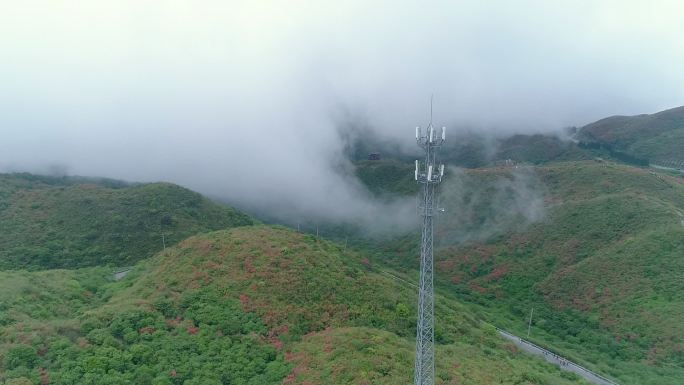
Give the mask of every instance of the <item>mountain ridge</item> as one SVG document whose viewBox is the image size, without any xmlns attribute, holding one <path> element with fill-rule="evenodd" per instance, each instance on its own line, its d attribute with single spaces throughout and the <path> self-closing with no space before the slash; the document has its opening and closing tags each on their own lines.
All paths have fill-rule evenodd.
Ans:
<svg viewBox="0 0 684 385">
<path fill-rule="evenodd" d="M 586 125 L 578 130 L 577 139 L 587 144 L 604 146 L 606 149 L 616 151 L 646 162 L 683 161 L 684 153 L 684 105 L 651 114 L 644 114 L 632 116 L 623 116 L 619 115 L 608 117 Z"/>
</svg>

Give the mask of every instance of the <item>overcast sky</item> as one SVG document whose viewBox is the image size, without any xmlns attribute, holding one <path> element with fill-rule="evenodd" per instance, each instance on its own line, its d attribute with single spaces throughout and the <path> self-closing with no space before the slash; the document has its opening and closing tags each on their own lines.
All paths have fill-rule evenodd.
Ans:
<svg viewBox="0 0 684 385">
<path fill-rule="evenodd" d="M 334 126 L 342 111 L 362 117 L 384 134 L 393 137 L 413 136 L 413 127 L 426 121 L 430 94 L 435 94 L 435 120 L 448 126 L 467 126 L 476 130 L 529 132 L 554 131 L 569 125 L 582 125 L 608 115 L 648 113 L 684 104 L 684 3 L 677 1 L 480 1 L 218 1 L 126 0 L 106 1 L 5 1 L 0 12 L 0 169 L 42 171 L 59 165 L 71 174 L 104 176 L 137 181 L 169 180 L 226 199 L 352 216 L 376 207 L 353 180 L 335 173 L 332 168 L 339 159 L 341 144 Z"/>
</svg>

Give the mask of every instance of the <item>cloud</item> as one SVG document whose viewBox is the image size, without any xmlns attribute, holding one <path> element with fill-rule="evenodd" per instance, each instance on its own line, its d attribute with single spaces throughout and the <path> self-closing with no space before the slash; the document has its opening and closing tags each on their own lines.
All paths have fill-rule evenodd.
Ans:
<svg viewBox="0 0 684 385">
<path fill-rule="evenodd" d="M 537 176 L 532 168 L 524 167 L 514 167 L 505 172 L 488 170 L 480 170 L 467 173 L 462 169 L 450 168 L 442 187 L 440 197 L 446 213 L 440 220 L 439 242 L 444 245 L 455 245 L 475 241 L 485 241 L 489 238 L 511 232 L 523 230 L 532 224 L 543 220 L 547 214 L 544 200 L 546 189 L 543 183 Z"/>
<path fill-rule="evenodd" d="M 427 120 L 429 94 L 435 94 L 435 120 L 441 124 L 491 132 L 554 132 L 566 125 L 579 125 L 607 115 L 649 112 L 679 104 L 684 96 L 684 27 L 677 18 L 683 7 L 676 2 L 561 2 L 552 6 L 546 1 L 500 2 L 464 1 L 460 2 L 274 1 L 162 1 L 70 2 L 29 0 L 5 5 L 0 20 L 0 85 L 0 168 L 47 172 L 53 164 L 74 174 L 103 176 L 136 181 L 168 180 L 247 206 L 268 207 L 286 217 L 298 213 L 346 220 L 385 216 L 399 223 L 410 211 L 408 202 L 377 202 L 344 169 L 344 143 L 339 134 L 340 115 L 350 111 L 386 138 L 411 140 L 413 127 Z"/>
</svg>

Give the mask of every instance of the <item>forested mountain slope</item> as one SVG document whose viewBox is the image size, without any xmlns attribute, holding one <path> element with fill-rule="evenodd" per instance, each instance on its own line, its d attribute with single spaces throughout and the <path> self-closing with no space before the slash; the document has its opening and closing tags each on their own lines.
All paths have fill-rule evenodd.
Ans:
<svg viewBox="0 0 684 385">
<path fill-rule="evenodd" d="M 78 267 L 108 264 L 124 266 L 149 257 L 167 245 L 171 245 L 191 235 L 208 231 L 255 223 L 250 217 L 235 210 L 215 203 L 197 193 L 173 184 L 165 183 L 139 184 L 131 185 L 116 181 L 99 179 L 46 177 L 27 174 L 0 174 L 0 269 Z"/>
<path fill-rule="evenodd" d="M 394 384 L 411 382 L 415 325 L 415 289 L 376 270 L 363 255 L 347 251 L 339 245 L 281 228 L 256 225 L 194 236 L 137 265 L 132 273 L 120 282 L 101 282 L 102 278 L 83 281 L 90 273 L 102 277 L 103 271 L 91 268 L 62 273 L 40 272 L 4 272 L 13 282 L 34 282 L 20 289 L 25 297 L 34 296 L 53 302 L 64 300 L 80 303 L 80 316 L 51 307 L 39 309 L 24 301 L 12 304 L 11 316 L 0 322 L 0 383 L 6 383 L 103 384 L 203 384 Z M 470 311 L 448 297 L 441 296 L 436 310 L 438 315 L 438 384 L 512 384 L 558 385 L 584 384 L 578 379 L 524 353 L 497 336 L 493 328 L 483 326 Z M 44 279 L 65 279 L 65 285 L 40 284 Z"/>
<path fill-rule="evenodd" d="M 440 285 L 470 303 L 491 311 L 488 317 L 501 325 L 525 334 L 530 311 L 534 307 L 533 336 L 539 342 L 566 352 L 579 361 L 618 378 L 628 384 L 676 384 L 676 378 L 684 378 L 684 342 L 681 331 L 684 312 L 684 180 L 643 169 L 609 162 L 584 161 L 558 163 L 535 167 L 504 167 L 449 171 L 441 188 L 440 202 L 447 210 L 438 220 L 437 267 Z M 408 274 L 416 267 L 417 242 L 415 238 L 385 242 L 381 254 L 384 262 L 393 266 L 403 266 Z M 413 176 L 409 172 L 406 178 L 387 185 L 408 186 Z M 368 170 L 359 170 L 360 175 L 368 174 Z"/>
</svg>

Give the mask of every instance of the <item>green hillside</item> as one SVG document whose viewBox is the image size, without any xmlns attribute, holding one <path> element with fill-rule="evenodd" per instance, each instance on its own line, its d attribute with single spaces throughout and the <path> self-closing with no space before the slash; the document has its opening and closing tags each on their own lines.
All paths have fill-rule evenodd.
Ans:
<svg viewBox="0 0 684 385">
<path fill-rule="evenodd" d="M 684 378 L 684 340 L 681 333 L 684 305 L 684 180 L 628 166 L 605 162 L 585 161 L 560 163 L 532 168 L 491 168 L 449 172 L 442 188 L 441 204 L 448 209 L 438 222 L 437 268 L 440 286 L 484 312 L 491 321 L 524 335 L 530 311 L 535 308 L 532 339 L 591 367 L 620 379 L 623 384 L 677 384 L 676 378 Z M 375 246 L 376 259 L 414 275 L 417 239 L 410 237 Z M 543 207 L 541 214 L 529 212 L 537 210 L 534 201 Z"/>
<path fill-rule="evenodd" d="M 518 331 L 524 331 L 523 319 L 533 306 L 537 312 L 537 325 L 546 340 L 595 363 L 612 362 L 623 369 L 608 372 L 618 377 L 621 370 L 625 383 L 646 384 L 675 383 L 673 378 L 684 375 L 683 341 L 680 330 L 684 305 L 684 227 L 681 222 L 684 209 L 684 186 L 679 179 L 656 176 L 644 170 L 619 165 L 584 162 L 538 168 L 537 172 L 547 189 L 548 214 L 543 221 L 499 238 L 456 248 L 443 248 L 440 254 L 440 270 L 458 292 L 469 292 L 475 302 L 482 301 L 518 316 Z M 627 362 L 645 366 L 637 370 L 623 366 Z M 665 374 L 672 376 L 670 382 L 655 379 Z M 630 379 L 626 372 L 637 377 Z"/>
<path fill-rule="evenodd" d="M 27 174 L 0 174 L 0 265 L 0 269 L 28 268 L 32 269 L 89 266 L 107 264 L 125 266 L 152 255 L 163 248 L 163 244 L 171 245 L 193 234 L 236 226 L 253 224 L 253 219 L 230 208 L 214 203 L 199 194 L 173 184 L 161 183 L 129 185 L 121 182 L 95 179 L 46 177 Z"/>
<path fill-rule="evenodd" d="M 684 107 L 679 107 L 648 115 L 626 116 L 614 116 L 597 121 L 581 128 L 578 135 L 579 139 L 589 144 L 596 144 L 604 146 L 609 149 L 632 157 L 654 162 L 671 161 L 684 161 Z"/>
<path fill-rule="evenodd" d="M 4 281 L 14 283 L 0 292 L 0 302 L 11 301 L 11 311 L 4 309 L 0 326 L 0 383 L 13 384 L 203 384 L 394 384 L 411 382 L 415 325 L 415 292 L 411 286 L 383 275 L 360 254 L 346 251 L 339 245 L 281 228 L 260 226 L 238 228 L 195 236 L 142 262 L 123 281 L 111 282 L 101 268 L 47 272 L 4 272 Z M 470 311 L 447 296 L 441 296 L 437 306 L 438 384 L 510 384 L 559 385 L 586 384 L 573 376 L 521 352 L 497 335 L 493 328 L 482 325 Z M 27 298 L 36 298 L 48 304 L 72 303 L 77 309 L 60 311 L 50 306 L 34 307 Z"/>
<path fill-rule="evenodd" d="M 344 246 L 279 227 L 253 226 L 251 218 L 172 184 L 131 185 L 114 181 L 20 175 L 0 175 L 0 268 L 11 269 L 0 272 L 0 384 L 172 384 L 393 384 L 411 381 L 415 327 L 415 287 L 385 274 L 389 270 L 411 282 L 417 279 L 418 234 L 377 240 L 350 236 Z M 447 212 L 439 218 L 436 251 L 438 384 L 584 385 L 582 380 L 520 352 L 483 320 L 524 336 L 530 311 L 534 307 L 531 339 L 590 368 L 618 379 L 622 385 L 677 385 L 684 376 L 684 343 L 680 328 L 684 306 L 684 179 L 604 161 L 569 161 L 529 167 L 497 167 L 466 170 L 448 169 L 440 200 Z M 412 163 L 388 159 L 357 162 L 357 176 L 379 197 L 416 194 Z M 122 281 L 113 281 L 114 266 L 136 265 Z M 73 270 L 26 271 L 53 267 L 83 267 Z M 168 247 L 162 251 L 162 231 Z"/>
</svg>

